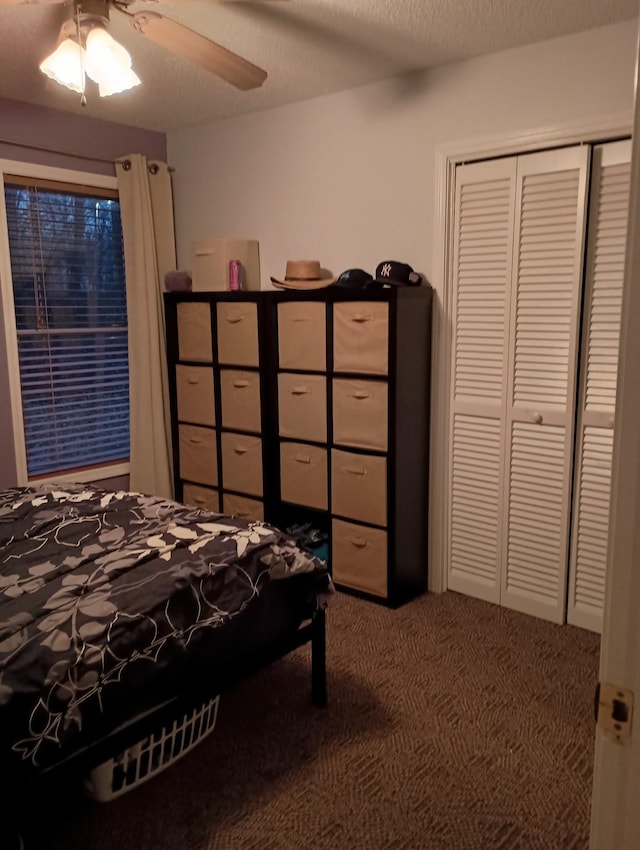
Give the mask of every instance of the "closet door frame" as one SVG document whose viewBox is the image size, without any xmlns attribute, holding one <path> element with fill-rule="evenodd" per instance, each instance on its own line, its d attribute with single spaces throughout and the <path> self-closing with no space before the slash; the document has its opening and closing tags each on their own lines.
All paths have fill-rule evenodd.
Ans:
<svg viewBox="0 0 640 850">
<path fill-rule="evenodd" d="M 512 135 L 489 137 L 444 144 L 435 149 L 435 197 L 433 286 L 440 301 L 440 310 L 435 311 L 433 330 L 433 355 L 431 408 L 433 412 L 430 447 L 430 510 L 428 518 L 430 552 L 429 591 L 439 593 L 448 590 L 449 536 L 448 506 L 450 495 L 449 491 L 451 351 L 453 330 L 455 171 L 459 164 L 509 155 L 516 155 L 558 147 L 583 143 L 593 144 L 628 137 L 631 133 L 634 117 L 630 111 L 579 124 L 570 124 L 537 129 Z"/>
</svg>

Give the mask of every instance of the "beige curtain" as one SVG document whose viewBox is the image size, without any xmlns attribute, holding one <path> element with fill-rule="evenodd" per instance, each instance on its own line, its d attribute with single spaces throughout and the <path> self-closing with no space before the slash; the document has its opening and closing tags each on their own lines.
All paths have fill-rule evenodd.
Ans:
<svg viewBox="0 0 640 850">
<path fill-rule="evenodd" d="M 169 411 L 163 301 L 164 279 L 166 272 L 176 268 L 176 259 L 172 190 L 169 169 L 165 163 L 148 161 L 143 155 L 135 154 L 120 159 L 116 164 L 123 230 L 128 318 L 130 393 L 130 490 L 169 498 L 173 494 Z"/>
</svg>

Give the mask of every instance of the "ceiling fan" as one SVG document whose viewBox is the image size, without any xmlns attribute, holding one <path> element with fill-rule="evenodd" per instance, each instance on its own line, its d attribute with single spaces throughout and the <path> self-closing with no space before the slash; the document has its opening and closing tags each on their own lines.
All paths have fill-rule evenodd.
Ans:
<svg viewBox="0 0 640 850">
<path fill-rule="evenodd" d="M 84 74 L 99 84 L 101 97 L 139 85 L 140 80 L 132 69 L 129 53 L 108 34 L 109 16 L 112 10 L 127 17 L 136 31 L 153 42 L 175 54 L 205 69 L 241 90 L 247 90 L 261 86 L 267 77 L 267 72 L 235 53 L 177 22 L 150 9 L 133 10 L 129 7 L 140 3 L 152 5 L 159 0 L 0 0 L 0 6 L 41 3 L 63 3 L 72 7 L 72 16 L 62 24 L 56 49 L 39 66 L 44 73 L 74 91 L 80 92 L 84 98 Z"/>
</svg>

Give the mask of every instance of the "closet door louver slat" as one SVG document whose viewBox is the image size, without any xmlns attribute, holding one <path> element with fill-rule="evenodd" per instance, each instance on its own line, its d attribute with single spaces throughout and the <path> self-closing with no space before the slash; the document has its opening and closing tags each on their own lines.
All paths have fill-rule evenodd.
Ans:
<svg viewBox="0 0 640 850">
<path fill-rule="evenodd" d="M 482 598 L 491 598 L 497 587 L 496 564 L 496 552 L 499 526 L 497 506 L 500 500 L 501 424 L 499 420 L 492 421 L 485 417 L 475 417 L 461 414 L 454 417 L 453 440 L 453 467 L 451 497 L 451 575 L 454 580 L 471 582 L 482 585 L 485 591 Z"/>
<path fill-rule="evenodd" d="M 452 413 L 450 439 L 450 519 L 449 588 L 497 603 L 500 590 L 499 568 L 504 454 L 504 418 L 508 297 L 511 284 L 513 225 L 515 190 L 515 160 L 500 160 L 458 167 L 456 175 L 455 271 L 454 292 L 454 348 L 452 354 Z"/>
<path fill-rule="evenodd" d="M 589 239 L 586 273 L 584 331 L 577 440 L 575 485 L 567 618 L 571 624 L 601 632 L 606 572 L 611 473 L 620 322 L 630 180 L 631 141 L 604 144 L 594 150 Z"/>
<path fill-rule="evenodd" d="M 565 428 L 560 426 L 548 426 L 514 422 L 511 440 L 511 456 L 507 538 L 508 566 L 506 587 L 508 591 L 554 604 L 559 594 L 560 573 L 558 565 L 562 558 L 563 510 L 558 508 L 564 496 L 564 474 Z M 552 511 L 548 509 L 550 498 L 555 507 Z"/>
<path fill-rule="evenodd" d="M 588 148 L 571 148 L 519 157 L 517 161 L 515 234 L 509 334 L 504 491 L 503 536 L 500 601 L 503 605 L 557 622 L 564 622 L 566 593 L 577 352 L 588 156 Z M 549 503 L 558 506 L 556 511 L 548 512 Z"/>
</svg>

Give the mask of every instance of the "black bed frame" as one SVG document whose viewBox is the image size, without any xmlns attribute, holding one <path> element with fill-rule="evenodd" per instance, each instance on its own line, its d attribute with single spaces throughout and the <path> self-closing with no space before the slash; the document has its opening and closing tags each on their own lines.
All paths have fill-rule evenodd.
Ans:
<svg viewBox="0 0 640 850">
<path fill-rule="evenodd" d="M 91 769 L 122 752 L 129 747 L 150 735 L 164 724 L 238 685 L 269 665 L 309 642 L 311 647 L 311 701 L 316 707 L 324 708 L 327 704 L 326 659 L 326 616 L 324 608 L 319 608 L 294 633 L 262 647 L 259 651 L 253 653 L 242 663 L 209 681 L 196 683 L 186 691 L 139 718 L 66 758 L 52 767 L 37 773 L 24 783 L 12 786 L 3 807 L 10 818 L 16 836 L 32 809 L 34 796 L 46 792 L 49 783 L 73 782 L 85 777 Z M 14 847 L 22 847 L 20 839 L 16 837 Z M 5 847 L 0 830 L 0 846 Z"/>
</svg>

